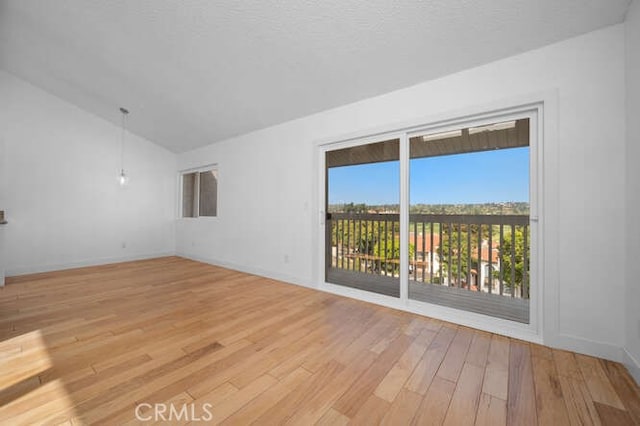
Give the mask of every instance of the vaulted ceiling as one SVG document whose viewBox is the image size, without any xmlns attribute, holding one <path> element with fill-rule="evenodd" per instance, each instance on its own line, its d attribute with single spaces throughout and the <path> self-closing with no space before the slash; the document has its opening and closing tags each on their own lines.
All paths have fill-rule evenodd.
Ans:
<svg viewBox="0 0 640 426">
<path fill-rule="evenodd" d="M 323 0 L 208 1 L 204 0 L 0 0 L 0 67 L 76 105 L 117 124 L 120 105 L 130 108 L 129 129 L 177 153 L 241 134 L 435 78 L 575 36 L 611 24 L 622 22 L 630 0 Z"/>
</svg>

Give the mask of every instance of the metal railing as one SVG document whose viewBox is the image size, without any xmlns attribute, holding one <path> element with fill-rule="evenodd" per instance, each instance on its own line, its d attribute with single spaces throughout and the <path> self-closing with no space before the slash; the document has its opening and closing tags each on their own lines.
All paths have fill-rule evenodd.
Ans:
<svg viewBox="0 0 640 426">
<path fill-rule="evenodd" d="M 415 283 L 435 284 L 514 298 L 529 299 L 530 234 L 528 215 L 459 215 L 437 214 L 411 214 L 409 222 L 409 280 Z M 327 216 L 326 255 L 327 276 L 331 272 L 348 271 L 371 275 L 372 282 L 378 277 L 398 278 L 400 269 L 400 226 L 398 214 L 386 214 L 332 213 Z"/>
</svg>

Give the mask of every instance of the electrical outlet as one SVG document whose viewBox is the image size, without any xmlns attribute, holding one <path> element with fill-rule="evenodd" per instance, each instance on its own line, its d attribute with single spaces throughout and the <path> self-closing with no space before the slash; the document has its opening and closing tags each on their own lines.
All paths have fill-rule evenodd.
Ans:
<svg viewBox="0 0 640 426">
<path fill-rule="evenodd" d="M 289 256 L 290 255 L 286 254 L 284 256 L 284 263 L 289 263 Z"/>
<path fill-rule="evenodd" d="M 121 247 L 123 248 L 121 249 L 126 249 L 127 245 L 126 242 L 122 242 Z"/>
</svg>

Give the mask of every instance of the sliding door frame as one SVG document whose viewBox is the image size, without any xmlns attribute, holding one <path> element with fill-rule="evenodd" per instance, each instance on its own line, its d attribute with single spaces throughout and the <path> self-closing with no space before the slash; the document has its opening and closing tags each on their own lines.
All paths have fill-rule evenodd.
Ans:
<svg viewBox="0 0 640 426">
<path fill-rule="evenodd" d="M 544 233 L 543 197 L 542 193 L 544 181 L 543 164 L 544 155 L 543 110 L 544 103 L 540 101 L 493 109 L 480 113 L 452 115 L 445 118 L 420 121 L 398 126 L 388 125 L 387 130 L 368 132 L 317 142 L 319 180 L 318 191 L 320 211 L 318 261 L 322 267 L 318 269 L 318 289 L 332 293 L 453 322 L 530 341 L 541 343 L 543 339 L 542 317 L 544 270 L 544 246 L 542 237 Z M 411 299 L 408 294 L 409 278 L 409 258 L 407 248 L 409 244 L 409 189 L 410 163 L 409 140 L 412 136 L 443 132 L 525 118 L 530 120 L 529 164 L 530 242 L 530 323 L 525 324 Z M 327 183 L 326 152 L 349 147 L 384 141 L 399 138 L 400 145 L 400 298 L 392 297 L 330 283 L 325 281 L 325 221 L 328 204 Z"/>
</svg>

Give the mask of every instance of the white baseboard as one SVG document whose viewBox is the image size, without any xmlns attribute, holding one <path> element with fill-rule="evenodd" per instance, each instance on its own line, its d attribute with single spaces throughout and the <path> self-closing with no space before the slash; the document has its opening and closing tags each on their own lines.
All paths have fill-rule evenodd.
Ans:
<svg viewBox="0 0 640 426">
<path fill-rule="evenodd" d="M 626 347 L 623 351 L 623 363 L 627 369 L 638 385 L 640 385 L 640 361 L 630 354 Z"/>
<path fill-rule="evenodd" d="M 611 343 L 595 341 L 576 336 L 564 334 L 559 334 L 555 336 L 545 336 L 544 344 L 554 348 L 561 349 L 605 359 L 617 362 L 623 362 L 623 348 Z"/>
<path fill-rule="evenodd" d="M 192 260 L 237 271 L 260 276 L 284 282 L 309 288 L 313 288 L 316 289 L 316 286 L 310 283 L 302 281 L 299 278 L 288 275 L 249 266 L 218 260 L 180 252 L 178 252 L 174 255 Z"/>
<path fill-rule="evenodd" d="M 5 271 L 5 275 L 8 277 L 31 274 L 49 272 L 83 267 L 104 265 L 106 264 L 123 262 L 150 259 L 159 257 L 174 256 L 176 252 L 170 251 L 172 252 L 161 252 L 149 254 L 135 254 L 124 256 L 90 259 L 85 259 L 78 261 L 56 264 L 49 264 L 33 266 L 14 267 L 10 267 Z"/>
</svg>

